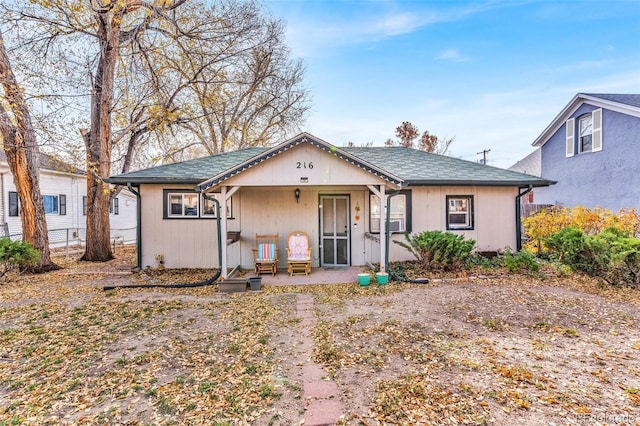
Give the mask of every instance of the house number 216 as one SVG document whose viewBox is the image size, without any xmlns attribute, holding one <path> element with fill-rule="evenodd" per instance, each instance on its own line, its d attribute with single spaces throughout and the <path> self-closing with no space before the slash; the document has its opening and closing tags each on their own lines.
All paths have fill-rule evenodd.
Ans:
<svg viewBox="0 0 640 426">
<path fill-rule="evenodd" d="M 313 169 L 313 162 L 308 162 L 310 163 L 304 162 L 296 162 L 296 168 L 299 169 Z"/>
</svg>

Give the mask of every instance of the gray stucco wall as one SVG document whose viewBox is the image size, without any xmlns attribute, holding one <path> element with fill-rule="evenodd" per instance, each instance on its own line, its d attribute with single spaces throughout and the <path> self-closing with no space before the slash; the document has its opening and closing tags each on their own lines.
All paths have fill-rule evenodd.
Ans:
<svg viewBox="0 0 640 426">
<path fill-rule="evenodd" d="M 640 210 L 640 118 L 635 117 L 609 110 L 603 109 L 602 121 L 603 147 L 602 151 L 577 154 L 572 157 L 565 157 L 566 122 L 542 147 L 542 162 L 541 173 L 545 178 L 557 181 L 556 185 L 546 188 L 537 189 L 535 202 L 543 204 L 560 204 L 570 207 L 580 204 L 586 207 L 602 207 L 617 211 L 621 208 L 636 208 Z M 593 111 L 596 107 L 583 103 L 571 117 L 575 118 L 585 113 Z"/>
</svg>

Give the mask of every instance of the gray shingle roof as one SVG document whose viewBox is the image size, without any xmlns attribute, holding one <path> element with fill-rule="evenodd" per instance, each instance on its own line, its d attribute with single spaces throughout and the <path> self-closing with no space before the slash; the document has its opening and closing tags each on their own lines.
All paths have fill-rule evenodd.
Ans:
<svg viewBox="0 0 640 426">
<path fill-rule="evenodd" d="M 391 173 L 404 179 L 408 185 L 479 185 L 502 186 L 525 186 L 530 184 L 536 186 L 546 186 L 553 182 L 541 178 L 465 160 L 398 146 L 392 147 L 379 147 L 341 148 L 346 151 Z"/>
<path fill-rule="evenodd" d="M 164 183 L 203 184 L 204 189 L 229 177 L 270 157 L 286 150 L 288 146 L 301 143 L 301 138 L 322 148 L 329 148 L 330 152 L 349 162 L 363 166 L 367 170 L 392 182 L 402 183 L 402 186 L 413 185 L 471 185 L 494 186 L 546 186 L 555 182 L 537 177 L 455 158 L 439 155 L 404 147 L 335 147 L 309 134 L 303 134 L 273 148 L 251 148 L 178 163 L 164 165 L 111 177 L 107 181 L 115 184 Z M 379 175 L 375 169 L 381 169 L 386 175 Z M 214 183 L 209 179 L 216 176 Z"/>
<path fill-rule="evenodd" d="M 115 184 L 162 183 L 185 184 L 198 184 L 243 162 L 263 152 L 267 148 L 247 148 L 241 150 L 180 162 L 168 164 L 131 172 L 110 177 L 107 181 Z"/>
<path fill-rule="evenodd" d="M 589 93 L 585 93 L 584 95 L 593 97 L 598 98 L 609 101 L 627 105 L 640 108 L 640 94 L 605 94 Z"/>
</svg>

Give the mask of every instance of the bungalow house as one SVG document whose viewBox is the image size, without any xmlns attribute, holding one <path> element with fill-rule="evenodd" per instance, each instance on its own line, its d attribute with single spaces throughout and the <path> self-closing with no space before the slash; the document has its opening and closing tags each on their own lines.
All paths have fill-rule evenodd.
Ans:
<svg viewBox="0 0 640 426">
<path fill-rule="evenodd" d="M 178 163 L 164 165 L 111 177 L 106 181 L 118 185 L 127 185 L 140 195 L 140 267 L 156 266 L 160 257 L 167 268 L 208 268 L 221 266 L 224 277 L 232 267 L 252 268 L 256 234 L 279 234 L 280 268 L 286 267 L 286 237 L 293 230 L 302 230 L 309 234 L 314 267 L 336 267 L 380 262 L 384 266 L 387 255 L 391 261 L 411 259 L 411 254 L 396 244 L 384 244 L 387 233 L 393 239 L 404 239 L 403 233 L 430 230 L 448 230 L 475 239 L 479 250 L 490 251 L 517 246 L 519 197 L 533 187 L 550 185 L 550 180 L 403 147 L 337 147 L 308 133 L 303 133 L 291 139 L 269 148 L 254 147 Z M 218 243 L 216 211 L 210 197 L 219 200 L 221 235 L 228 236 L 232 230 L 240 238 L 221 238 Z M 218 264 L 218 244 L 221 250 Z"/>
<path fill-rule="evenodd" d="M 39 155 L 40 188 L 44 203 L 49 238 L 52 248 L 68 243 L 78 244 L 84 239 L 86 224 L 86 173 L 82 170 L 65 163 L 52 156 L 43 153 Z M 0 150 L 0 225 L 3 235 L 17 240 L 21 239 L 22 227 L 19 213 L 20 207 L 16 187 L 4 151 Z M 124 190 L 114 197 L 110 206 L 110 216 L 112 236 L 120 240 L 135 241 L 136 213 L 136 198 L 129 190 Z"/>
<path fill-rule="evenodd" d="M 526 170 L 529 174 L 544 176 L 557 182 L 555 186 L 536 189 L 534 199 L 536 204 L 595 207 L 607 208 L 616 211 L 622 208 L 640 208 L 640 130 L 640 94 L 592 94 L 578 93 L 560 112 L 533 142 L 536 151 L 509 169 L 520 171 Z"/>
</svg>

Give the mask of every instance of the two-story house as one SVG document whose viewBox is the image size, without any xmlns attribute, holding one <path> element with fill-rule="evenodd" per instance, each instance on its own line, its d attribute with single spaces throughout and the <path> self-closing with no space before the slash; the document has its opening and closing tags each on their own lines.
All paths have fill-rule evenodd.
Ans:
<svg viewBox="0 0 640 426">
<path fill-rule="evenodd" d="M 640 94 L 591 94 L 579 93 L 561 111 L 533 143 L 536 151 L 509 169 L 520 171 L 536 175 L 558 182 L 552 186 L 537 188 L 533 197 L 535 204 L 551 204 L 572 207 L 578 205 L 607 208 L 616 211 L 622 208 L 640 208 Z"/>
</svg>

